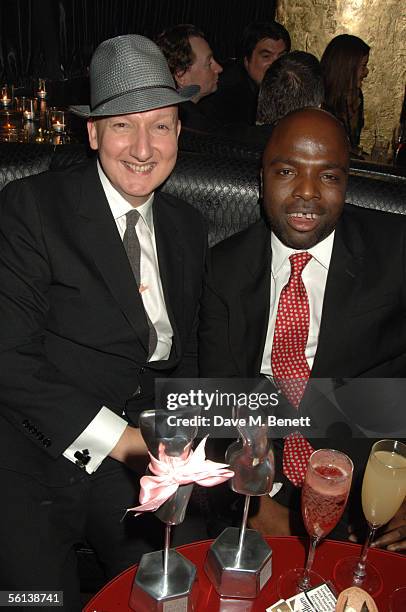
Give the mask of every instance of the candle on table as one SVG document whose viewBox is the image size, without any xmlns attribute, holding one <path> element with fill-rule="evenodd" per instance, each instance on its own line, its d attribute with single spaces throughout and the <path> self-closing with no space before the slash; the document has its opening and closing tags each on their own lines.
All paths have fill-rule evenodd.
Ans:
<svg viewBox="0 0 406 612">
<path fill-rule="evenodd" d="M 24 105 L 23 116 L 24 120 L 28 121 L 32 121 L 34 118 L 34 101 L 31 99 L 28 99 L 24 100 Z"/>
<path fill-rule="evenodd" d="M 1 102 L 4 107 L 7 107 L 11 102 L 11 98 L 10 89 L 8 85 L 4 85 L 1 89 Z"/>
<path fill-rule="evenodd" d="M 45 79 L 39 79 L 39 89 L 37 93 L 38 97 L 42 99 L 45 99 L 47 94 L 45 84 Z"/>
<path fill-rule="evenodd" d="M 59 123 L 61 122 L 57 121 L 53 124 L 53 129 L 58 132 L 60 132 L 64 131 L 65 125 L 64 123 Z"/>
<path fill-rule="evenodd" d="M 65 131 L 66 124 L 65 119 L 65 115 L 63 110 L 51 109 L 49 113 L 49 123 L 52 131 L 59 133 L 61 133 Z"/>
</svg>

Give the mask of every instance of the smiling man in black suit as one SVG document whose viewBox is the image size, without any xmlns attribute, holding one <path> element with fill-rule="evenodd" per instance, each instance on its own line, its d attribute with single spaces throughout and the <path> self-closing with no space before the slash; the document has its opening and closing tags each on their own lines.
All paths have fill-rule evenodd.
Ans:
<svg viewBox="0 0 406 612">
<path fill-rule="evenodd" d="M 155 377 L 197 375 L 196 322 L 206 248 L 206 234 L 201 216 L 188 204 L 155 191 L 170 174 L 176 162 L 179 125 L 177 105 L 197 94 L 196 86 L 177 92 L 162 52 L 149 40 L 134 34 L 104 41 L 94 53 L 90 69 L 91 106 L 72 109 L 88 120 L 89 143 L 99 155 L 88 163 L 57 172 L 49 172 L 9 184 L 1 193 L 0 280 L 0 486 L 2 493 L 0 508 L 0 583 L 3 590 L 64 590 L 64 609 L 70 612 L 81 610 L 74 544 L 86 537 L 94 547 L 108 578 L 136 561 L 142 553 L 160 546 L 156 518 L 153 529 L 148 528 L 148 518 L 120 520 L 125 509 L 137 503 L 138 476 L 128 468 L 146 449 L 136 425 L 140 411 L 153 407 Z"/>
<path fill-rule="evenodd" d="M 347 379 L 387 379 L 406 376 L 406 219 L 395 215 L 345 205 L 349 158 L 349 146 L 343 127 L 333 116 L 319 109 L 304 109 L 289 114 L 277 124 L 265 151 L 263 161 L 263 203 L 266 221 L 260 221 L 216 246 L 212 249 L 201 315 L 200 348 L 200 374 L 206 377 L 265 377 L 274 381 L 289 401 L 291 414 L 307 412 L 316 421 L 323 421 L 324 438 L 312 440 L 313 447 L 335 447 L 351 455 L 355 464 L 355 484 L 359 482 L 372 440 L 358 438 L 360 432 L 351 433 L 358 415 L 339 403 L 347 387 L 341 383 Z M 285 484 L 276 499 L 291 508 L 298 508 L 303 468 L 312 449 L 302 438 L 294 456 L 286 441 L 283 453 L 283 473 L 279 467 L 279 475 Z M 288 509 L 264 496 L 259 514 L 253 524 L 264 531 L 284 535 L 290 533 Z M 405 503 L 388 529 L 392 533 L 379 541 L 381 545 L 392 545 L 392 550 L 406 548 Z M 339 404 L 329 401 L 315 407 L 312 379 L 327 379 Z M 398 415 L 387 415 L 378 401 L 377 413 L 383 426 L 394 416 L 401 417 L 401 406 Z M 359 500 L 359 489 L 354 486 L 354 499 Z M 297 384 L 283 384 L 289 379 Z"/>
</svg>

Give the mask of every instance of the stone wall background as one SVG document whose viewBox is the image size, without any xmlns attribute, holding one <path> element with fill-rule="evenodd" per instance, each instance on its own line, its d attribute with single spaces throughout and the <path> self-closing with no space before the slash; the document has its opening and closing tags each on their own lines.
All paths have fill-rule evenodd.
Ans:
<svg viewBox="0 0 406 612">
<path fill-rule="evenodd" d="M 363 85 L 365 112 L 365 124 L 361 139 L 361 146 L 369 152 L 375 141 L 375 135 L 392 143 L 395 129 L 398 123 L 405 89 L 406 75 L 406 0 L 278 0 L 277 5 L 276 19 L 287 28 L 292 38 L 292 49 L 309 51 L 320 58 L 327 44 L 334 36 L 344 33 L 352 34 L 360 37 L 371 47 L 369 63 L 369 74 Z"/>
</svg>

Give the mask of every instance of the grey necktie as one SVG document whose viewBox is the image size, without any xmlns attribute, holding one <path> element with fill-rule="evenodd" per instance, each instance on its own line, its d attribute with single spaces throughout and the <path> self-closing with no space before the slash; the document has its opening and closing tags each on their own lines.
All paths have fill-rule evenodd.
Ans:
<svg viewBox="0 0 406 612">
<path fill-rule="evenodd" d="M 129 261 L 132 270 L 138 287 L 139 287 L 141 282 L 140 275 L 141 249 L 139 240 L 136 231 L 136 226 L 141 216 L 135 208 L 126 214 L 126 228 L 123 239 L 123 242 Z M 157 345 L 157 334 L 155 328 L 150 319 L 144 307 L 145 312 L 149 329 L 149 349 L 148 360 L 152 356 Z"/>
</svg>

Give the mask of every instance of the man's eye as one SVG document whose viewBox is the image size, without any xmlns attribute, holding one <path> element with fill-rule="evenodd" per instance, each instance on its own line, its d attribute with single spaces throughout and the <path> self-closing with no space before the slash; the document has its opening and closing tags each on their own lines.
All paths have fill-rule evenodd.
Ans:
<svg viewBox="0 0 406 612">
<path fill-rule="evenodd" d="M 288 176 L 294 173 L 293 172 L 293 171 L 289 169 L 285 168 L 282 169 L 277 172 L 277 173 L 282 176 Z"/>
<path fill-rule="evenodd" d="M 157 129 L 162 131 L 166 131 L 170 130 L 170 126 L 166 124 L 162 123 L 161 123 L 157 125 Z"/>
<path fill-rule="evenodd" d="M 124 122 L 118 122 L 114 124 L 113 123 L 113 127 L 118 129 L 122 129 L 128 126 L 128 124 Z"/>
<path fill-rule="evenodd" d="M 339 179 L 339 177 L 333 174 L 328 174 L 330 173 L 322 175 L 324 176 L 322 177 L 326 179 L 329 181 L 338 181 Z"/>
</svg>

